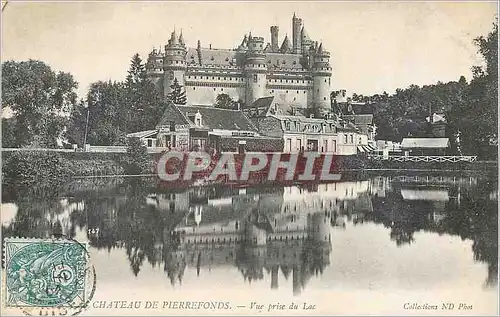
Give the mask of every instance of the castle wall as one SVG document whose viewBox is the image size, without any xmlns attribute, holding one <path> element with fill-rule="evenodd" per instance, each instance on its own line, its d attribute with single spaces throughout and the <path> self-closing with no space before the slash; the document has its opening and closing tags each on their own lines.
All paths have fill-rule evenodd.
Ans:
<svg viewBox="0 0 500 317">
<path fill-rule="evenodd" d="M 268 94 L 277 98 L 273 101 L 281 105 L 287 105 L 292 106 L 298 108 L 306 108 L 312 101 L 312 93 L 310 89 L 299 88 L 294 87 L 295 89 L 268 89 Z"/>
<path fill-rule="evenodd" d="M 227 87 L 226 85 L 219 83 L 202 84 L 196 83 L 187 83 L 186 87 L 186 93 L 187 99 L 189 104 L 200 105 L 214 105 L 219 94 L 227 94 L 235 101 L 241 100 L 245 100 L 245 87 Z"/>
<path fill-rule="evenodd" d="M 240 69 L 236 68 L 221 68 L 212 68 L 206 69 L 200 68 L 188 69 L 185 79 L 186 83 L 186 92 L 188 103 L 202 105 L 212 105 L 215 103 L 216 99 L 219 94 L 228 94 L 234 101 L 245 100 L 246 86 L 245 87 L 246 82 Z"/>
</svg>

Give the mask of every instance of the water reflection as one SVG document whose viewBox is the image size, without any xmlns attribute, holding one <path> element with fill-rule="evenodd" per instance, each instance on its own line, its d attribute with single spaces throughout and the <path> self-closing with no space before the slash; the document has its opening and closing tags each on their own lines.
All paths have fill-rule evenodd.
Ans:
<svg viewBox="0 0 500 317">
<path fill-rule="evenodd" d="M 2 226 L 3 237 L 16 236 L 47 237 L 55 233 L 63 233 L 71 237 L 83 230 L 93 248 L 106 250 L 121 249 L 125 251 L 133 275 L 138 276 L 146 262 L 153 267 L 162 266 L 172 285 L 180 285 L 189 267 L 195 270 L 197 275 L 216 267 L 232 267 L 240 271 L 242 281 L 249 283 L 270 277 L 270 288 L 278 289 L 281 275 L 286 280 L 291 279 L 295 296 L 303 291 L 311 278 L 321 278 L 326 268 L 331 266 L 332 232 L 371 223 L 387 227 L 391 239 L 397 246 L 408 246 L 415 242 L 415 232 L 426 232 L 459 236 L 464 240 L 472 240 L 472 252 L 474 260 L 488 264 L 488 273 L 485 279 L 485 286 L 497 285 L 498 260 L 497 219 L 497 186 L 494 179 L 477 177 L 421 176 L 405 177 L 373 177 L 366 180 L 342 181 L 325 184 L 311 184 L 280 187 L 239 188 L 218 186 L 168 190 L 149 180 L 134 180 L 95 185 L 73 184 L 54 195 L 41 195 L 35 191 L 14 194 L 2 207 L 9 208 L 11 216 Z"/>
</svg>

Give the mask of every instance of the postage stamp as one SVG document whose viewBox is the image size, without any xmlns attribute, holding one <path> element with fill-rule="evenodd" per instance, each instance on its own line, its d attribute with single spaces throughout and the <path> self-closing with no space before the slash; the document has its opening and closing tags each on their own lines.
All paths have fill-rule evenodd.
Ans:
<svg viewBox="0 0 500 317">
<path fill-rule="evenodd" d="M 95 288 L 95 273 L 91 264 L 87 246 L 74 240 L 65 238 L 53 239 L 6 238 L 4 248 L 5 273 L 6 273 L 3 293 L 6 307 L 11 308 L 22 308 L 26 314 L 35 309 L 42 309 L 46 310 L 52 308 L 63 310 L 67 313 L 69 308 L 77 313 L 85 308 L 93 295 Z"/>
</svg>

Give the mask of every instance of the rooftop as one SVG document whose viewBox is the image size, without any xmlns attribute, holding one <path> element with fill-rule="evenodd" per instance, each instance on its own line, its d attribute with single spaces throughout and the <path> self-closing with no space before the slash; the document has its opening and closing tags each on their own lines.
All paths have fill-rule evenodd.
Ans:
<svg viewBox="0 0 500 317">
<path fill-rule="evenodd" d="M 449 145 L 449 139 L 447 138 L 403 138 L 401 145 L 402 148 L 447 148 Z"/>
<path fill-rule="evenodd" d="M 177 124 L 181 125 L 184 124 L 194 126 L 195 123 L 188 118 L 188 114 L 193 115 L 199 112 L 202 117 L 202 127 L 213 129 L 228 130 L 257 131 L 256 127 L 251 122 L 240 110 L 232 110 L 215 108 L 212 106 L 190 105 L 178 105 L 170 104 L 166 109 L 162 118 L 160 121 L 159 126 L 168 126 L 172 120 Z"/>
</svg>

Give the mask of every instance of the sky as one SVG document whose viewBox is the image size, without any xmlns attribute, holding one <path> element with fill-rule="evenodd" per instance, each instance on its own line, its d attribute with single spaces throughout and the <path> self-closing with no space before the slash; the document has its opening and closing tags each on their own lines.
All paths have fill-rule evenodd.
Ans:
<svg viewBox="0 0 500 317">
<path fill-rule="evenodd" d="M 291 2 L 145 2 L 22 2 L 13 0 L 9 2 L 2 14 L 2 61 L 36 59 L 44 61 L 56 71 L 70 72 L 79 83 L 78 94 L 83 97 L 90 83 L 100 80 L 124 80 L 132 55 L 138 53 L 145 59 L 153 47 L 164 47 L 173 29 L 182 30 L 186 44 L 195 48 L 199 39 L 203 47 L 234 48 L 240 43 L 244 34 L 251 31 L 253 36 L 261 36 L 270 41 L 270 25 L 278 25 L 280 43 L 286 34 L 291 35 L 291 19 L 294 13 L 303 20 L 309 36 L 314 40 L 320 41 L 331 54 L 330 62 L 333 68 L 332 90 L 346 89 L 349 95 L 354 92 L 366 95 L 394 91 L 412 84 L 421 85 L 458 80 L 461 75 L 471 79 L 471 67 L 482 62 L 473 43 L 474 38 L 489 32 L 497 14 L 497 2 L 315 2 L 311 1 Z"/>
</svg>

